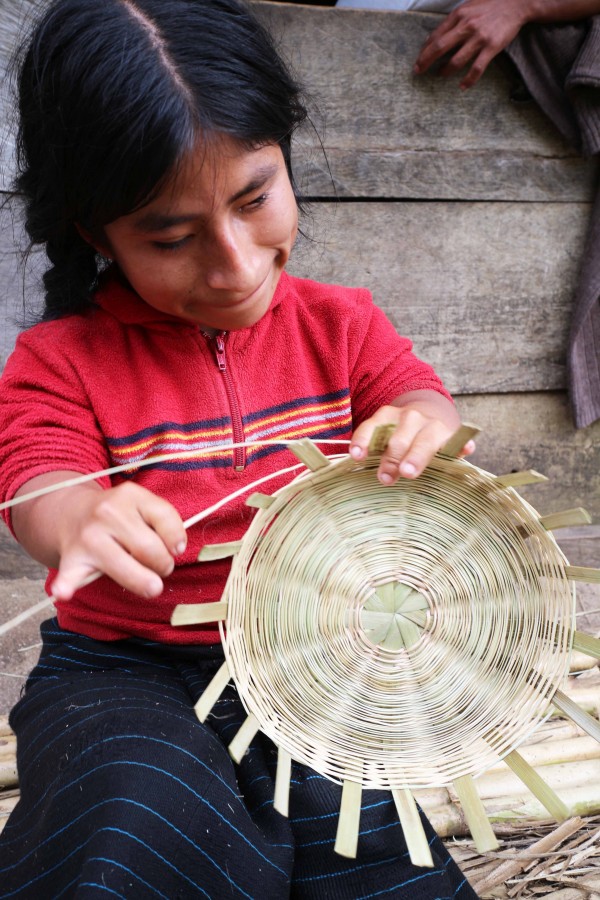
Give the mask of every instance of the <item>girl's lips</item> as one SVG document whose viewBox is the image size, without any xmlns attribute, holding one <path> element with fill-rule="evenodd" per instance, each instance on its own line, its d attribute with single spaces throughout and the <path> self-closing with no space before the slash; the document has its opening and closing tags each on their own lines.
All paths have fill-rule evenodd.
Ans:
<svg viewBox="0 0 600 900">
<path fill-rule="evenodd" d="M 269 283 L 270 271 L 254 290 L 238 299 L 217 299 L 209 305 L 205 302 L 199 305 L 192 303 L 188 305 L 187 310 L 188 317 L 196 323 L 199 319 L 206 324 L 205 317 L 211 318 L 214 323 L 208 326 L 225 330 L 230 330 L 237 326 L 231 322 L 221 321 L 217 326 L 213 321 L 218 319 L 220 315 L 234 314 L 239 310 L 241 315 L 244 307 L 256 301 L 260 302 L 259 296 Z"/>
<path fill-rule="evenodd" d="M 225 305 L 228 307 L 233 307 L 245 304 L 247 302 L 252 300 L 261 290 L 265 285 L 269 276 L 269 272 L 267 274 L 256 288 L 248 294 L 239 300 L 235 300 Z"/>
</svg>

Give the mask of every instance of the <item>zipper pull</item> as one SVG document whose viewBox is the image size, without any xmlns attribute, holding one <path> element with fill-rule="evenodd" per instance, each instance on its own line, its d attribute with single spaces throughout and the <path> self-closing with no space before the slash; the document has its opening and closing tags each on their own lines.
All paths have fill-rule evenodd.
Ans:
<svg viewBox="0 0 600 900">
<path fill-rule="evenodd" d="M 216 359 L 218 367 L 221 372 L 226 372 L 225 344 L 224 339 L 224 332 L 215 336 L 215 347 Z"/>
</svg>

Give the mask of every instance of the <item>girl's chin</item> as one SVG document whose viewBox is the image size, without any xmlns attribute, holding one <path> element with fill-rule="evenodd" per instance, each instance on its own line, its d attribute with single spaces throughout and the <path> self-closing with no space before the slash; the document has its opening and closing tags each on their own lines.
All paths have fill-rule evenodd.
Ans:
<svg viewBox="0 0 600 900">
<path fill-rule="evenodd" d="M 190 319 L 196 323 L 199 327 L 211 331 L 219 332 L 224 331 L 233 331 L 251 327 L 257 323 L 265 315 L 269 308 L 270 304 L 256 306 L 251 309 L 247 309 L 233 308 L 226 313 L 222 310 L 219 315 L 207 316 L 205 310 L 191 315 L 186 315 L 186 318 Z"/>
</svg>

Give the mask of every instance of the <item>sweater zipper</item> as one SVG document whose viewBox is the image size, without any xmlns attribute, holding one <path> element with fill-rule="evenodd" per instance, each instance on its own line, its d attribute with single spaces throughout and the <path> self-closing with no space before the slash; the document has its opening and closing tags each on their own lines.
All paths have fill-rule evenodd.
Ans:
<svg viewBox="0 0 600 900">
<path fill-rule="evenodd" d="M 212 339 L 207 335 L 213 343 L 218 368 L 222 375 L 229 406 L 232 427 L 233 443 L 240 443 L 244 442 L 244 430 L 242 417 L 234 383 L 227 362 L 225 348 L 225 340 L 226 332 L 221 332 Z M 238 447 L 233 450 L 233 468 L 239 473 L 245 469 L 246 461 L 246 451 L 244 447 Z"/>
</svg>

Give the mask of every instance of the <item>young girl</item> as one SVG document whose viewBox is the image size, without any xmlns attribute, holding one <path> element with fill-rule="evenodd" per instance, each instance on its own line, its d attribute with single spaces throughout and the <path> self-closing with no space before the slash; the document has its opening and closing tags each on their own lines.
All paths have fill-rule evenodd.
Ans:
<svg viewBox="0 0 600 900">
<path fill-rule="evenodd" d="M 27 551 L 50 568 L 48 590 L 56 597 L 57 618 L 42 625 L 42 654 L 10 719 L 17 737 L 21 798 L 0 839 L 2 897 L 259 898 L 474 897 L 473 892 L 427 824 L 435 868 L 412 867 L 390 793 L 365 791 L 357 860 L 344 859 L 333 852 L 341 788 L 298 764 L 293 769 L 289 820 L 273 810 L 275 748 L 260 733 L 238 767 L 225 749 L 246 715 L 233 687 L 228 688 L 204 726 L 192 708 L 223 659 L 215 628 L 171 628 L 171 612 L 178 603 L 218 600 L 227 575 L 227 563 L 195 563 L 201 545 L 241 538 L 252 515 L 241 499 L 187 534 L 181 520 L 293 460 L 283 443 L 221 449 L 258 439 L 350 439 L 353 457 L 363 459 L 375 425 L 392 421 L 397 427 L 378 471 L 383 484 L 417 476 L 460 423 L 451 401 L 432 369 L 420 362 L 363 290 L 332 287 L 290 277 L 284 270 L 296 237 L 298 213 L 290 156 L 291 135 L 306 115 L 300 92 L 260 26 L 237 0 L 57 0 L 46 11 L 23 52 L 19 75 L 18 189 L 25 199 L 27 233 L 48 253 L 43 320 L 21 336 L 0 384 L 0 495 L 3 501 L 70 478 L 179 449 L 211 451 L 47 494 L 12 508 L 5 518 Z"/>
</svg>

